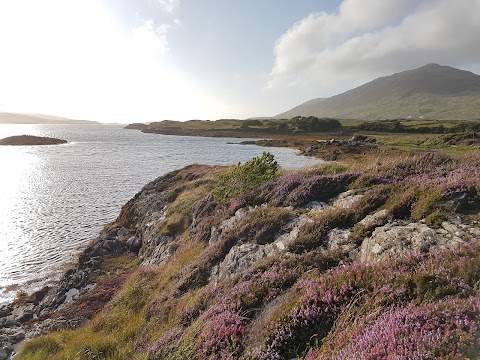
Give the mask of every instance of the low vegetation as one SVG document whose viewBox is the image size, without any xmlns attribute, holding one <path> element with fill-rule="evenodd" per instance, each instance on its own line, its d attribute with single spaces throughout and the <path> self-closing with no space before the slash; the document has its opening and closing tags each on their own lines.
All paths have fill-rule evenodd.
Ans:
<svg viewBox="0 0 480 360">
<path fill-rule="evenodd" d="M 279 173 L 277 162 L 274 159 L 272 154 L 264 152 L 261 157 L 256 157 L 248 161 L 244 164 L 239 164 L 230 171 L 221 175 L 218 182 L 218 186 L 213 189 L 212 193 L 215 201 L 220 204 L 226 204 L 228 201 L 241 194 L 254 189 L 266 181 L 271 180 L 277 177 Z"/>
<path fill-rule="evenodd" d="M 18 356 L 18 360 L 45 359 L 333 359 L 455 359 L 476 358 L 480 352 L 480 293 L 480 238 L 438 251 L 402 254 L 393 259 L 359 263 L 355 255 L 364 240 L 377 228 L 387 223 L 422 222 L 434 228 L 453 218 L 471 222 L 480 221 L 480 155 L 468 148 L 454 154 L 444 151 L 417 151 L 382 148 L 379 153 L 361 155 L 363 160 L 349 159 L 295 172 L 281 172 L 269 153 L 229 168 L 188 167 L 171 175 L 172 181 L 159 190 L 169 194 L 165 217 L 157 223 L 158 236 L 171 236 L 170 257 L 157 267 L 145 268 L 132 261 L 106 259 L 103 265 L 113 277 L 116 268 L 127 274 L 122 287 L 85 327 L 54 332 L 27 342 Z M 333 229 L 349 231 L 345 243 L 352 251 L 329 245 L 329 234 Z M 132 228 L 139 219 L 126 206 L 118 220 Z M 237 249 L 250 248 L 247 258 Z M 255 121 L 247 124 L 252 128 L 264 123 Z M 281 243 L 281 236 L 292 236 L 288 242 Z M 382 213 L 367 223 L 361 220 Z"/>
</svg>

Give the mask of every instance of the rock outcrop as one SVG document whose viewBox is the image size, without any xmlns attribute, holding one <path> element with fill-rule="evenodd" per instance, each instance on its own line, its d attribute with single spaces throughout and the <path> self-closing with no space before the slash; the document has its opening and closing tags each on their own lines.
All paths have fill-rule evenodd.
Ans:
<svg viewBox="0 0 480 360">
<path fill-rule="evenodd" d="M 464 242 L 472 239 L 479 235 L 480 228 L 477 223 L 467 224 L 457 224 L 454 222 L 443 222 L 441 227 L 437 228 L 430 227 L 423 223 L 415 222 L 411 223 L 394 221 L 383 226 L 376 228 L 371 236 L 363 241 L 360 251 L 360 261 L 364 262 L 369 261 L 376 261 L 390 259 L 398 257 L 410 252 L 427 252 L 449 248 L 453 248 Z"/>
</svg>

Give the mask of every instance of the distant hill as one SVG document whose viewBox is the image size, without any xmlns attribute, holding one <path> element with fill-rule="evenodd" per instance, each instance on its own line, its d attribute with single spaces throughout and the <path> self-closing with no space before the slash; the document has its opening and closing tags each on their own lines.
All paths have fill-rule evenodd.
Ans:
<svg viewBox="0 0 480 360">
<path fill-rule="evenodd" d="M 370 119 L 418 118 L 441 119 L 480 119 L 480 76 L 471 72 L 436 64 L 429 64 L 417 69 L 410 70 L 379 78 L 341 94 L 328 98 L 313 99 L 276 116 L 274 118 L 291 118 L 297 116 L 309 116 L 343 118 Z"/>
<path fill-rule="evenodd" d="M 29 114 L 7 113 L 0 113 L 0 124 L 98 124 L 98 122 L 85 120 L 75 120 L 56 116 L 39 114 Z"/>
</svg>

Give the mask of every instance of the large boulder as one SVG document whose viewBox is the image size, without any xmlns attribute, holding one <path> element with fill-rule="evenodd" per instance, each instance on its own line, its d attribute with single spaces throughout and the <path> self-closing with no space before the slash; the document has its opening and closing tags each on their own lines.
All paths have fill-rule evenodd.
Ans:
<svg viewBox="0 0 480 360">
<path fill-rule="evenodd" d="M 392 222 L 375 229 L 370 237 L 365 239 L 362 243 L 359 256 L 361 262 L 374 261 L 396 257 L 409 252 L 426 252 L 448 248 L 452 248 L 459 243 L 469 240 L 474 234 L 476 229 L 465 225 L 459 226 L 445 221 L 440 228 L 432 228 L 421 222 L 408 223 L 396 222 Z"/>
</svg>

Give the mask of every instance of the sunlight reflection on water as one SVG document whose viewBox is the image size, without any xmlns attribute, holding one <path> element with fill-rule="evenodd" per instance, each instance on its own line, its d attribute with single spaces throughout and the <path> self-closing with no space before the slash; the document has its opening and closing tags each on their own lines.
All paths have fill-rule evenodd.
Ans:
<svg viewBox="0 0 480 360">
<path fill-rule="evenodd" d="M 32 291 L 44 285 L 61 274 L 63 268 L 74 260 L 77 253 L 96 235 L 103 225 L 115 219 L 122 205 L 127 201 L 148 182 L 167 172 L 192 163 L 219 164 L 233 164 L 260 155 L 265 148 L 227 143 L 240 141 L 236 139 L 181 137 L 146 134 L 133 130 L 125 130 L 118 126 L 92 125 L 0 125 L 0 139 L 7 136 L 26 134 L 55 137 L 69 141 L 67 145 L 31 147 L 18 147 L 0 146 L 0 302 L 9 299 L 19 290 Z M 297 156 L 292 149 L 269 148 L 281 165 L 288 168 L 295 168 L 317 164 L 318 160 Z"/>
</svg>

